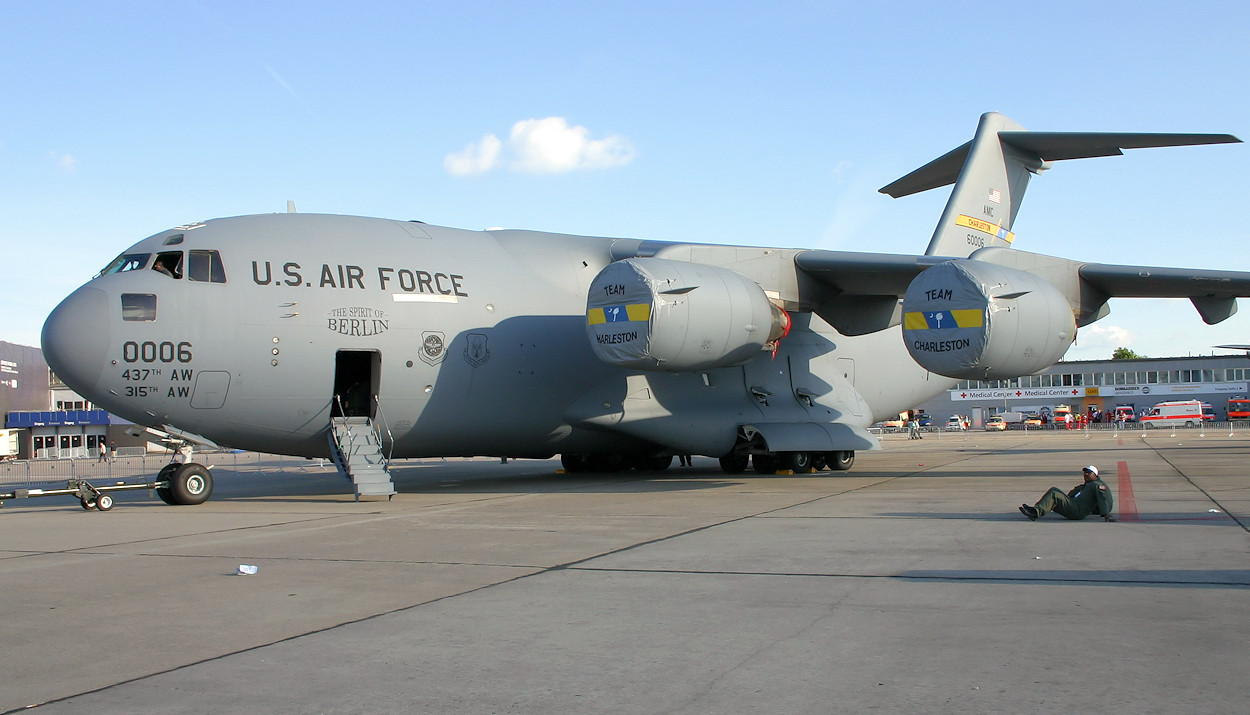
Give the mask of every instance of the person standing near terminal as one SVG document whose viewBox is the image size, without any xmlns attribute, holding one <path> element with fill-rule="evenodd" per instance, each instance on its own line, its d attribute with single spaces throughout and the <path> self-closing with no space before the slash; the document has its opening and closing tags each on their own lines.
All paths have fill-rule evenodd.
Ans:
<svg viewBox="0 0 1250 715">
<path fill-rule="evenodd" d="M 1050 512 L 1056 512 L 1068 519 L 1078 520 L 1095 513 L 1107 521 L 1113 521 L 1112 513 L 1114 501 L 1110 491 L 1104 482 L 1100 479 L 1097 467 L 1092 465 L 1082 469 L 1083 483 L 1066 493 L 1056 487 L 1050 488 L 1034 506 L 1023 504 L 1018 508 L 1031 522 Z"/>
</svg>

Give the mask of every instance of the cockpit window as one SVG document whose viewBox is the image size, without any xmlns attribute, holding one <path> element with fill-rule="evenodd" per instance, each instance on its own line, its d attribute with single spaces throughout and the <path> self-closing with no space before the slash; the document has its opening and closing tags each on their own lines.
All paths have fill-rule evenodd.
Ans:
<svg viewBox="0 0 1250 715">
<path fill-rule="evenodd" d="M 182 279 L 182 262 L 183 254 L 179 250 L 178 252 L 166 252 L 158 253 L 152 266 L 152 270 L 162 273 L 174 279 Z"/>
<path fill-rule="evenodd" d="M 184 239 L 184 234 L 178 233 L 180 234 L 174 234 L 168 237 L 164 240 L 163 245 L 169 246 L 170 245 L 177 245 L 182 243 Z"/>
<path fill-rule="evenodd" d="M 98 275 L 108 275 L 141 269 L 145 267 L 151 255 L 147 253 L 121 254 L 103 270 Z"/>
<path fill-rule="evenodd" d="M 215 250 L 190 250 L 188 257 L 188 278 L 193 281 L 220 283 L 226 283 L 225 272 L 219 252 Z"/>
<path fill-rule="evenodd" d="M 156 314 L 157 296 L 153 294 L 135 294 L 123 293 L 121 297 L 123 321 L 141 321 L 148 322 L 156 320 Z"/>
</svg>

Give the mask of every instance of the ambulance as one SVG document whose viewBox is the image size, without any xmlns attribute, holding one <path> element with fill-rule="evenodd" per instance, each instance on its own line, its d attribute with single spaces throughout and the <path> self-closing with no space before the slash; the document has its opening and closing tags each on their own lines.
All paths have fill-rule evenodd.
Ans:
<svg viewBox="0 0 1250 715">
<path fill-rule="evenodd" d="M 1186 401 L 1174 401 L 1158 403 L 1145 415 L 1140 418 L 1144 427 L 1175 427 L 1180 426 L 1191 427 L 1201 425 L 1204 419 L 1202 403 L 1196 399 Z"/>
</svg>

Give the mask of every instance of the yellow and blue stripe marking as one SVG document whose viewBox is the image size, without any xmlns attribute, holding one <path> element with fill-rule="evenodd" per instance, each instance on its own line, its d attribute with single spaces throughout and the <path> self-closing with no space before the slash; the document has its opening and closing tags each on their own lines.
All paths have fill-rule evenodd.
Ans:
<svg viewBox="0 0 1250 715">
<path fill-rule="evenodd" d="M 963 309 L 960 310 L 926 311 L 909 312 L 904 315 L 904 329 L 909 330 L 971 328 L 979 328 L 984 326 L 984 313 L 982 309 Z"/>
<path fill-rule="evenodd" d="M 1005 229 L 998 225 L 979 219 L 961 214 L 956 219 L 957 225 L 976 230 L 990 235 L 1010 243 L 1014 241 L 1015 234 Z"/>
<path fill-rule="evenodd" d="M 635 304 L 589 308 L 587 312 L 588 324 L 595 325 L 618 322 L 650 321 L 651 307 L 649 303 Z"/>
</svg>

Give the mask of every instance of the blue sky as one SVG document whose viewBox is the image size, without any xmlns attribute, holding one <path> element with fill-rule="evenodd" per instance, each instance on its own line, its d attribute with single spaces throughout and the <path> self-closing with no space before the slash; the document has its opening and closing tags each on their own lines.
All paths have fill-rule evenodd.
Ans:
<svg viewBox="0 0 1250 715">
<path fill-rule="evenodd" d="M 982 112 L 996 110 L 1035 130 L 1225 132 L 1250 140 L 1250 9 L 1235 2 L 1034 3 L 604 2 L 91 2 L 5 0 L 0 2 L 0 268 L 4 341 L 36 345 L 42 321 L 57 302 L 133 242 L 166 228 L 212 217 L 283 211 L 289 199 L 303 212 L 369 215 L 468 228 L 505 227 L 668 240 L 905 253 L 923 252 L 949 189 L 893 200 L 875 190 L 969 139 Z M 1017 248 L 1086 261 L 1250 270 L 1246 238 L 1248 145 L 1135 150 L 1122 157 L 1063 162 L 1033 181 L 1015 226 Z M 1068 359 L 1106 358 L 1118 344 L 1152 356 L 1210 354 L 1213 344 L 1250 342 L 1250 306 L 1218 327 L 1205 326 L 1187 301 L 1114 300 L 1110 317 L 1082 330 Z"/>
</svg>

